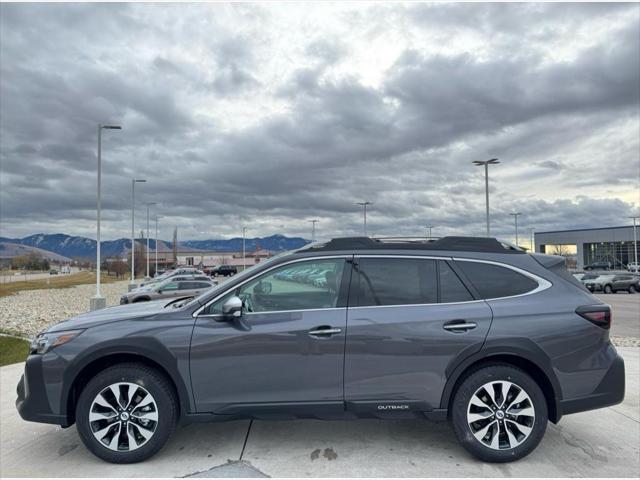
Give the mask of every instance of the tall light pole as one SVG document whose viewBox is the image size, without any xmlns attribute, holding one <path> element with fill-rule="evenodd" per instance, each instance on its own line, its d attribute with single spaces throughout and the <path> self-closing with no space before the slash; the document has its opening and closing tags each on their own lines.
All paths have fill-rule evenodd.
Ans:
<svg viewBox="0 0 640 480">
<path fill-rule="evenodd" d="M 638 269 L 638 253 L 637 238 L 636 221 L 640 216 L 630 216 L 630 217 L 633 221 L 634 246 L 634 260 L 636 269 Z"/>
<path fill-rule="evenodd" d="M 372 205 L 374 203 L 367 201 L 363 201 L 365 202 L 356 202 L 357 205 L 363 206 L 364 220 L 364 235 L 366 238 L 367 234 L 367 207 L 368 205 Z"/>
<path fill-rule="evenodd" d="M 135 183 L 144 183 L 147 181 L 144 179 L 137 179 L 133 178 L 132 181 L 132 206 L 131 229 L 131 278 L 129 286 L 129 292 L 135 287 L 135 227 L 134 223 L 135 213 Z"/>
<path fill-rule="evenodd" d="M 316 219 L 312 219 L 314 220 L 309 220 L 308 222 L 312 223 L 312 241 L 315 241 L 316 237 L 316 224 L 320 221 Z"/>
<path fill-rule="evenodd" d="M 535 244 L 534 233 L 535 229 L 534 227 L 530 227 L 530 240 L 531 252 L 534 253 L 535 253 Z"/>
<path fill-rule="evenodd" d="M 432 228 L 436 227 L 434 226 L 436 225 L 427 225 L 426 227 L 428 228 L 429 232 L 429 239 L 433 238 L 432 237 Z"/>
<path fill-rule="evenodd" d="M 243 227 L 242 230 L 242 247 L 243 267 L 243 272 L 246 268 L 245 243 L 245 239 L 246 235 L 247 227 Z"/>
<path fill-rule="evenodd" d="M 96 296 L 90 299 L 90 310 L 96 310 L 106 307 L 106 299 L 101 296 L 100 286 L 101 278 L 101 138 L 103 129 L 114 130 L 121 130 L 122 127 L 118 125 L 104 125 L 98 124 L 98 150 L 97 158 L 98 162 L 97 183 L 97 238 L 96 267 Z"/>
<path fill-rule="evenodd" d="M 149 252 L 150 254 L 149 239 L 150 235 L 149 228 L 149 216 L 150 206 L 155 205 L 157 205 L 157 202 L 146 202 L 147 212 L 147 227 L 146 250 L 146 277 L 150 279 L 149 260 Z"/>
<path fill-rule="evenodd" d="M 509 214 L 514 217 L 515 225 L 515 243 L 517 247 L 518 245 L 518 216 L 522 214 L 519 212 L 514 212 Z"/>
<path fill-rule="evenodd" d="M 488 166 L 498 164 L 501 162 L 496 158 L 484 161 L 478 161 L 478 160 L 471 162 L 477 166 L 484 166 L 485 170 L 485 186 L 486 208 L 486 229 L 487 237 L 490 237 L 490 225 L 489 202 L 489 189 L 488 170 Z"/>
<path fill-rule="evenodd" d="M 154 275 L 157 275 L 158 269 L 158 219 L 163 217 L 157 214 L 155 216 L 155 232 L 156 230 L 155 237 L 155 264 Z"/>
</svg>

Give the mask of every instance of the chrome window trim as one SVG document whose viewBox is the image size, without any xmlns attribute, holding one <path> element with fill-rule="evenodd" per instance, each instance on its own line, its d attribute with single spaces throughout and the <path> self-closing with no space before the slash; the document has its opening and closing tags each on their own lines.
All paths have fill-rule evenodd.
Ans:
<svg viewBox="0 0 640 480">
<path fill-rule="evenodd" d="M 271 267 L 252 276 L 231 288 L 226 290 L 209 301 L 194 311 L 192 317 L 197 318 L 202 310 L 203 310 L 213 303 L 233 290 L 240 287 L 248 282 L 273 270 L 287 265 L 307 261 L 316 261 L 320 260 L 341 258 L 344 259 L 352 258 L 354 254 L 345 254 L 341 255 L 332 255 L 312 257 L 307 257 L 290 260 Z M 292 310 L 278 311 L 279 313 L 286 312 L 294 312 L 319 310 L 340 309 L 347 307 L 330 307 L 326 309 L 304 309 Z M 253 314 L 276 313 L 275 312 L 248 312 L 245 314 Z M 219 314 L 206 314 L 207 317 L 217 315 Z"/>
</svg>

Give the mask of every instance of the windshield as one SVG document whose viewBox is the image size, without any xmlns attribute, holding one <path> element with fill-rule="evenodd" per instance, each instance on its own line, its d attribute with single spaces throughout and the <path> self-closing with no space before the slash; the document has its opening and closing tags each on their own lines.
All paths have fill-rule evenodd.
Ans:
<svg viewBox="0 0 640 480">
<path fill-rule="evenodd" d="M 292 250 L 279 253 L 268 259 L 245 269 L 232 277 L 233 282 L 244 279 L 246 277 L 250 277 L 257 269 L 259 267 L 261 268 L 270 264 L 279 259 L 290 255 L 297 250 Z M 188 307 L 197 304 L 202 304 L 211 296 L 212 292 L 222 292 L 227 288 L 228 282 L 222 282 L 221 284 L 217 285 L 203 293 L 199 296 L 194 298 L 190 301 L 182 306 Z"/>
</svg>

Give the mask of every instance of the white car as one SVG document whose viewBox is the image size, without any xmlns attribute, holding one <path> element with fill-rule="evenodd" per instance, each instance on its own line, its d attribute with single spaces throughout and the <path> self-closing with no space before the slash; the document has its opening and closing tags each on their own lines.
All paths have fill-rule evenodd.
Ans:
<svg viewBox="0 0 640 480">
<path fill-rule="evenodd" d="M 639 272 L 640 270 L 640 263 L 633 262 L 629 262 L 626 267 L 628 271 L 633 272 Z"/>
</svg>

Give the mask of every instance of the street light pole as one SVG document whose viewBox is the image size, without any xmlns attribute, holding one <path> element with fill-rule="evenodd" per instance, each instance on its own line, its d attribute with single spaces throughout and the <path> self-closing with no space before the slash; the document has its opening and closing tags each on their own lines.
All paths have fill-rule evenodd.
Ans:
<svg viewBox="0 0 640 480">
<path fill-rule="evenodd" d="M 630 216 L 630 217 L 633 221 L 634 246 L 634 259 L 636 271 L 638 271 L 638 252 L 637 239 L 636 220 L 640 217 L 638 216 Z"/>
<path fill-rule="evenodd" d="M 96 269 L 96 296 L 90 299 L 90 310 L 96 310 L 106 307 L 106 299 L 101 296 L 100 286 L 101 282 L 101 137 L 103 129 L 116 130 L 121 130 L 121 126 L 113 125 L 104 125 L 98 124 L 98 145 L 97 158 L 98 162 L 97 169 L 98 169 L 97 176 L 97 230 Z"/>
<path fill-rule="evenodd" d="M 135 287 L 135 227 L 134 223 L 135 213 L 135 183 L 144 183 L 147 181 L 143 179 L 137 179 L 133 178 L 132 181 L 132 206 L 131 229 L 131 278 L 129 286 L 129 292 Z"/>
<path fill-rule="evenodd" d="M 309 220 L 308 222 L 312 223 L 312 241 L 314 242 L 316 238 L 316 224 L 320 221 L 316 219 L 312 219 L 314 220 Z"/>
<path fill-rule="evenodd" d="M 519 212 L 513 212 L 515 213 L 510 213 L 510 215 L 514 216 L 515 224 L 515 243 L 517 247 L 518 245 L 518 216 L 522 214 Z"/>
<path fill-rule="evenodd" d="M 435 226 L 433 225 L 427 225 L 427 227 L 429 230 L 429 239 L 433 238 L 432 237 L 432 228 Z"/>
<path fill-rule="evenodd" d="M 372 205 L 374 203 L 367 201 L 363 201 L 365 202 L 356 202 L 357 205 L 359 205 L 363 206 L 364 218 L 364 235 L 366 238 L 367 234 L 367 207 L 368 205 Z"/>
<path fill-rule="evenodd" d="M 156 230 L 155 237 L 155 263 L 154 276 L 157 276 L 158 268 L 158 219 L 162 217 L 161 216 L 156 214 L 155 217 L 155 232 Z"/>
<path fill-rule="evenodd" d="M 489 202 L 489 189 L 488 170 L 488 166 L 498 164 L 501 162 L 496 158 L 488 160 L 484 161 L 473 161 L 472 163 L 478 166 L 484 166 L 485 170 L 485 186 L 486 208 L 486 227 L 487 237 L 490 237 L 490 225 Z"/>
<path fill-rule="evenodd" d="M 149 228 L 149 214 L 150 206 L 153 205 L 157 205 L 157 202 L 146 202 L 147 210 L 147 227 L 146 250 L 146 277 L 150 279 L 149 262 L 149 251 L 150 253 L 149 240 L 150 235 Z"/>
<path fill-rule="evenodd" d="M 245 247 L 245 239 L 246 235 L 247 227 L 243 227 L 242 230 L 242 247 L 243 253 L 242 251 L 243 261 L 243 272 L 246 268 L 246 257 L 245 252 L 246 254 Z"/>
<path fill-rule="evenodd" d="M 530 242 L 531 252 L 534 253 L 535 253 L 535 246 L 534 233 L 535 229 L 536 228 L 532 227 L 530 229 Z"/>
</svg>

